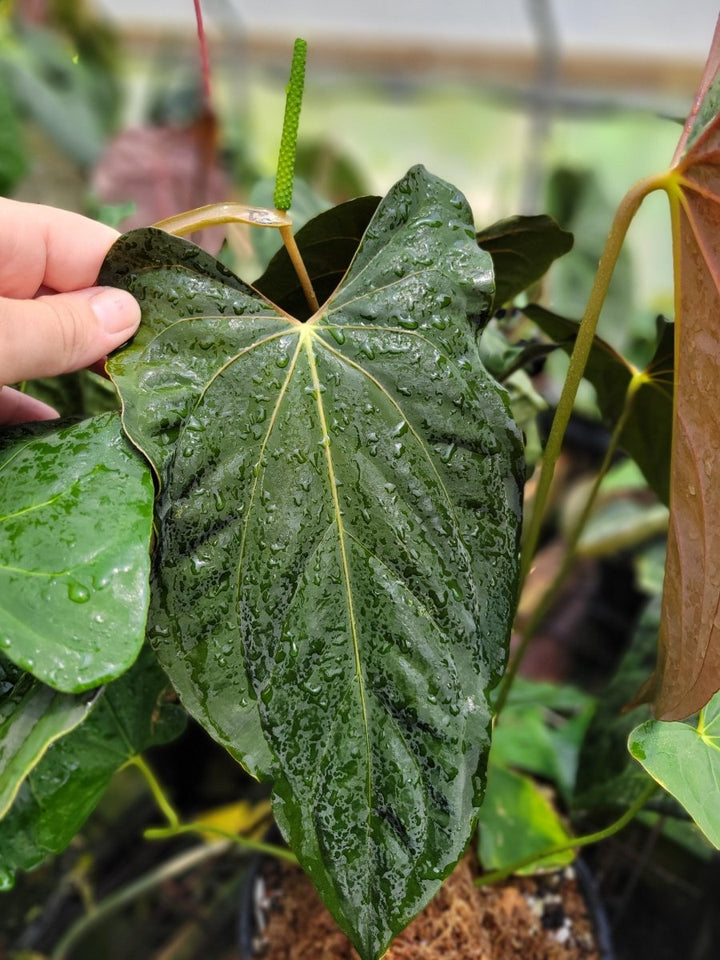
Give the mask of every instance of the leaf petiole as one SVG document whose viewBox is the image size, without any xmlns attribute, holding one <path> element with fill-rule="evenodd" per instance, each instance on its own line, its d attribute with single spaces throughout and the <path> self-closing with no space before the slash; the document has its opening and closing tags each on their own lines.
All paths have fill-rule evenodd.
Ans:
<svg viewBox="0 0 720 960">
<path fill-rule="evenodd" d="M 645 805 L 658 788 L 658 784 L 653 780 L 624 814 L 607 827 L 593 833 L 573 838 L 524 857 L 500 869 L 483 874 L 475 880 L 475 885 L 479 887 L 500 882 L 522 868 L 529 866 L 551 856 L 570 850 L 574 850 L 597 843 L 610 837 L 617 833 L 630 823 Z"/>
</svg>

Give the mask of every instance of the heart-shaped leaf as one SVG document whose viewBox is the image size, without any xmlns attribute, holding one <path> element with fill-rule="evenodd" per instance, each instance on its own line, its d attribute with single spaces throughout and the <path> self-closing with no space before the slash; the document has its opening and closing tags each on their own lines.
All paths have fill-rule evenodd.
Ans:
<svg viewBox="0 0 720 960">
<path fill-rule="evenodd" d="M 56 689 L 66 692 L 78 692 L 119 676 L 133 663 L 143 643 L 149 592 L 149 548 L 153 507 L 153 487 L 150 472 L 122 433 L 118 414 L 109 413 L 81 423 L 58 425 L 52 421 L 2 432 L 0 440 L 0 648 L 14 663 Z"/>
<path fill-rule="evenodd" d="M 187 707 L 257 775 L 274 778 L 274 810 L 280 826 L 333 913 L 366 959 L 377 957 L 436 891 L 469 840 L 481 798 L 490 714 L 487 696 L 502 670 L 515 600 L 522 458 L 519 432 L 508 414 L 505 397 L 478 360 L 473 318 L 486 318 L 493 292 L 490 258 L 477 248 L 468 204 L 455 188 L 415 167 L 384 198 L 339 289 L 307 324 L 279 311 L 197 248 L 150 230 L 124 236 L 110 252 L 99 282 L 128 287 L 143 305 L 144 321 L 133 343 L 111 360 L 111 371 L 123 397 L 126 429 L 153 462 L 160 478 L 159 543 L 150 637 Z"/>
<path fill-rule="evenodd" d="M 132 668 L 122 677 L 99 691 L 92 709 L 81 724 L 52 744 L 21 786 L 12 806 L 0 822 L 0 890 L 12 887 L 17 869 L 30 870 L 51 854 L 60 852 L 67 847 L 105 792 L 113 775 L 133 757 L 153 745 L 169 741 L 183 732 L 186 716 L 175 704 L 163 702 L 163 693 L 169 684 L 150 647 L 145 647 Z"/>
<path fill-rule="evenodd" d="M 25 673 L 0 655 L 0 819 L 5 814 L 12 803 L 22 782 L 36 765 L 53 742 L 66 734 L 84 720 L 95 699 L 95 692 L 83 695 L 62 694 L 39 682 L 29 674 Z"/>
<path fill-rule="evenodd" d="M 631 754 L 656 781 L 681 803 L 711 843 L 720 850 L 720 809 L 717 801 L 720 776 L 720 694 L 716 694 L 701 712 L 696 726 L 687 723 L 650 720 L 637 727 L 629 734 L 628 746 Z"/>
<path fill-rule="evenodd" d="M 717 388 L 720 362 L 718 323 L 720 312 L 720 120 L 717 97 L 720 86 L 720 29 L 717 29 L 697 100 L 682 135 L 667 182 L 672 212 L 676 286 L 676 330 L 675 371 L 676 395 L 673 437 L 669 534 L 657 670 L 648 692 L 653 698 L 656 716 L 675 721 L 696 713 L 720 687 L 720 543 L 715 522 L 720 510 L 720 407 Z"/>
</svg>

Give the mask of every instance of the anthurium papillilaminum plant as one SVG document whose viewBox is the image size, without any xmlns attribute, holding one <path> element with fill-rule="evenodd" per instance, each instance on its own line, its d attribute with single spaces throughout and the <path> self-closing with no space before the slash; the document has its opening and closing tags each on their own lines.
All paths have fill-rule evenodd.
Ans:
<svg viewBox="0 0 720 960">
<path fill-rule="evenodd" d="M 189 714 L 255 777 L 270 784 L 275 819 L 290 848 L 271 849 L 299 861 L 364 960 L 374 960 L 435 893 L 468 844 L 480 818 L 480 854 L 490 881 L 538 861 L 555 865 L 628 821 L 661 781 L 717 844 L 716 791 L 679 790 L 683 757 L 703 783 L 713 775 L 717 687 L 713 516 L 716 458 L 714 307 L 716 300 L 716 40 L 703 87 L 671 170 L 633 187 L 618 211 L 585 316 L 579 325 L 535 305 L 523 309 L 547 339 L 528 346 L 482 335 L 494 310 L 533 286 L 573 240 L 547 217 L 517 217 L 477 232 L 467 202 L 457 189 L 420 166 L 410 169 L 383 198 L 360 198 L 323 213 L 293 235 L 288 188 L 293 169 L 284 150 L 274 211 L 221 204 L 121 236 L 108 255 L 98 282 L 130 289 L 143 307 L 140 331 L 107 363 L 123 412 L 4 431 L 0 439 L 0 884 L 67 847 L 117 770 L 130 763 L 142 769 L 168 823 L 154 837 L 213 831 L 206 823 L 182 822 L 141 754 L 173 737 Z M 630 735 L 635 778 L 616 824 L 588 837 L 572 837 L 536 796 L 526 771 L 551 780 L 571 807 L 574 773 L 561 758 L 578 749 L 592 710 L 585 697 L 515 684 L 520 658 L 573 563 L 601 484 L 618 446 L 636 461 L 651 488 L 671 505 L 671 533 L 657 681 L 658 715 L 681 721 L 701 709 L 697 723 L 645 722 Z M 652 362 L 639 371 L 595 335 L 595 326 L 627 226 L 648 191 L 669 192 L 676 253 L 676 323 L 663 329 Z M 520 623 L 521 645 L 503 677 L 519 591 L 535 554 L 561 441 L 582 375 L 594 382 L 611 446 L 567 539 L 564 558 L 544 597 Z M 558 347 L 572 353 L 569 372 L 547 444 L 520 555 L 520 524 L 525 476 L 522 435 L 506 389 L 527 360 Z M 237 218 L 280 231 L 286 244 L 252 286 L 193 244 L 170 234 Z M 290 83 L 289 130 L 296 129 L 303 46 L 299 46 Z M 547 733 L 541 713 L 553 704 L 573 717 L 562 732 Z M 509 810 L 517 810 L 528 845 L 503 845 Z M 493 718 L 498 734 L 483 808 Z M 535 750 L 512 730 L 533 731 Z M 235 836 L 236 842 L 265 849 L 263 842 Z M 73 931 L 55 955 L 66 956 Z"/>
</svg>

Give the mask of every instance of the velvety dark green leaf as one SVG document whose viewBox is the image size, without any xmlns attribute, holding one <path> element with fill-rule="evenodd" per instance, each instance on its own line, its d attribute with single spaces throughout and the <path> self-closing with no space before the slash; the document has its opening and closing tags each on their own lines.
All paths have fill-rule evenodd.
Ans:
<svg viewBox="0 0 720 960">
<path fill-rule="evenodd" d="M 673 324 L 661 319 L 659 323 L 658 342 L 653 358 L 644 371 L 645 380 L 635 392 L 630 413 L 620 438 L 620 444 L 639 466 L 648 483 L 663 503 L 667 504 L 669 499 L 669 477 L 673 398 L 673 361 L 674 355 Z M 604 419 L 611 426 L 617 422 L 623 410 L 627 389 L 636 370 L 605 341 L 596 336 L 584 375 L 595 387 L 598 404 Z M 579 324 L 532 304 L 523 311 L 549 336 L 558 342 L 569 354 L 572 349 Z"/>
<path fill-rule="evenodd" d="M 78 692 L 119 676 L 133 663 L 143 643 L 149 592 L 149 548 L 153 507 L 153 484 L 148 467 L 128 443 L 116 414 L 108 414 L 71 425 L 50 421 L 0 432 L 0 646 L 7 657 L 39 679 L 64 692 Z"/>
<path fill-rule="evenodd" d="M 483 870 L 501 869 L 525 857 L 540 852 L 548 847 L 568 841 L 570 836 L 565 829 L 556 810 L 547 795 L 532 778 L 509 769 L 503 765 L 492 762 L 488 766 L 487 788 L 481 812 L 478 850 Z M 567 850 L 561 853 L 552 855 L 518 871 L 518 873 L 532 873 L 539 869 L 560 869 L 574 859 L 573 850 Z"/>
<path fill-rule="evenodd" d="M 327 300 L 343 278 L 356 252 L 362 236 L 378 206 L 379 197 L 362 197 L 342 204 L 317 216 L 298 231 L 295 238 L 320 304 Z M 298 319 L 307 319 L 310 311 L 287 252 L 283 246 L 272 259 L 263 275 L 255 282 L 254 287 L 278 306 Z"/>
<path fill-rule="evenodd" d="M 22 785 L 10 810 L 0 822 L 0 890 L 12 886 L 16 870 L 34 868 L 50 854 L 61 852 L 71 841 L 101 798 L 115 772 L 131 758 L 153 745 L 163 743 L 179 735 L 184 726 L 185 714 L 177 705 L 164 703 L 162 697 L 169 683 L 150 648 L 146 646 L 133 667 L 121 678 L 102 689 L 91 712 L 83 722 L 52 745 Z"/>
<path fill-rule="evenodd" d="M 279 824 L 333 913 L 366 959 L 376 957 L 437 890 L 468 842 L 481 797 L 490 713 L 487 698 L 503 667 L 515 597 L 522 458 L 519 432 L 508 414 L 505 396 L 481 365 L 468 315 L 486 316 L 493 295 L 490 259 L 476 246 L 468 204 L 453 187 L 414 167 L 383 200 L 338 291 L 308 324 L 279 312 L 196 249 L 157 232 L 141 231 L 121 238 L 110 253 L 99 282 L 125 286 L 142 302 L 145 320 L 134 342 L 111 360 L 111 372 L 122 394 L 127 431 L 155 464 L 163 486 L 158 510 L 159 546 L 150 637 L 187 707 L 256 774 L 274 779 L 274 808 Z"/>
<path fill-rule="evenodd" d="M 560 227 L 552 218 L 546 215 L 531 216 L 516 216 L 496 222 L 477 233 L 477 241 L 480 247 L 490 254 L 493 261 L 496 285 L 495 304 L 498 308 L 513 299 L 542 277 L 546 273 L 553 261 L 567 253 L 573 247 L 573 235 Z"/>
<path fill-rule="evenodd" d="M 94 692 L 82 695 L 62 694 L 41 683 L 15 666 L 12 662 L 0 655 L 0 818 L 4 815 L 12 803 L 22 782 L 36 765 L 53 742 L 66 734 L 84 720 L 95 699 Z"/>
</svg>

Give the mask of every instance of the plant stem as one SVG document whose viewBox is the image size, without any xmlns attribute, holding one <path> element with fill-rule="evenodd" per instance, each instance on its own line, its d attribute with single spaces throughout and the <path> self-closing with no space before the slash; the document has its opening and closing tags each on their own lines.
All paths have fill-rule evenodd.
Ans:
<svg viewBox="0 0 720 960">
<path fill-rule="evenodd" d="M 319 304 L 308 273 L 292 232 L 292 221 L 285 211 L 253 207 L 237 202 L 223 202 L 210 204 L 178 214 L 157 222 L 153 226 L 178 237 L 212 226 L 228 223 L 243 223 L 253 226 L 278 228 L 308 304 L 313 312 L 319 310 Z"/>
<path fill-rule="evenodd" d="M 152 828 L 145 830 L 144 835 L 145 839 L 165 839 L 180 835 L 191 833 L 213 833 L 243 849 L 267 854 L 297 865 L 298 861 L 294 854 L 287 848 L 272 844 L 239 834 L 232 833 L 216 826 L 197 822 L 180 824 L 162 828 Z"/>
<path fill-rule="evenodd" d="M 181 236 L 213 226 L 229 223 L 244 223 L 251 226 L 279 228 L 293 224 L 290 217 L 282 211 L 248 206 L 243 203 L 230 201 L 210 204 L 177 214 L 157 222 L 153 226 L 176 236 Z"/>
<path fill-rule="evenodd" d="M 629 190 L 619 205 L 603 251 L 585 312 L 581 322 L 563 388 L 546 445 L 533 509 L 523 542 L 520 569 L 520 589 L 529 571 L 539 538 L 554 471 L 580 382 L 591 350 L 599 316 L 609 288 L 615 266 L 628 228 L 643 199 L 650 193 L 658 189 L 667 189 L 671 173 L 665 172 L 640 181 Z"/>
<path fill-rule="evenodd" d="M 290 226 L 280 226 L 280 233 L 291 261 L 299 280 L 307 302 L 312 311 L 315 312 L 319 309 L 319 304 L 312 283 L 297 245 Z"/>
<path fill-rule="evenodd" d="M 211 109 L 211 88 L 209 62 L 206 33 L 204 27 L 201 5 L 201 0 L 194 0 L 194 5 L 196 18 L 198 39 L 200 47 L 203 90 L 203 100 L 206 111 Z"/>
<path fill-rule="evenodd" d="M 170 802 L 158 779 L 148 764 L 141 755 L 136 755 L 129 760 L 126 766 L 135 766 L 143 775 L 151 791 L 153 798 L 160 810 L 167 820 L 170 827 L 175 828 L 180 827 L 180 819 L 178 814 Z"/>
<path fill-rule="evenodd" d="M 653 780 L 624 814 L 607 827 L 601 830 L 554 845 L 536 853 L 528 855 L 503 868 L 483 874 L 474 882 L 477 887 L 496 883 L 504 879 L 521 869 L 548 857 L 570 850 L 577 849 L 597 843 L 610 837 L 617 833 L 630 823 L 648 801 L 658 788 L 658 784 Z"/>
<path fill-rule="evenodd" d="M 623 409 L 616 423 L 601 465 L 596 475 L 583 507 L 566 541 L 566 548 L 563 559 L 551 584 L 538 603 L 521 632 L 519 644 L 506 670 L 495 704 L 495 715 L 496 721 L 506 704 L 513 682 L 530 643 L 539 625 L 555 601 L 575 560 L 579 541 L 593 508 L 602 482 L 610 466 L 631 411 L 639 387 L 649 379 L 644 372 L 636 372 L 629 382 L 624 401 Z"/>
<path fill-rule="evenodd" d="M 90 929 L 131 901 L 159 885 L 166 880 L 184 873 L 208 859 L 230 850 L 233 845 L 225 840 L 212 844 L 203 844 L 181 854 L 136 880 L 127 886 L 101 901 L 91 913 L 86 914 L 77 920 L 65 933 L 51 955 L 51 960 L 67 960 L 71 950 L 86 934 Z"/>
</svg>

